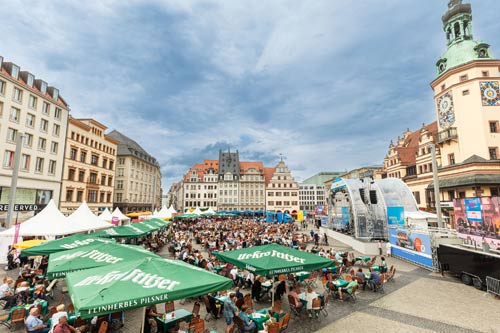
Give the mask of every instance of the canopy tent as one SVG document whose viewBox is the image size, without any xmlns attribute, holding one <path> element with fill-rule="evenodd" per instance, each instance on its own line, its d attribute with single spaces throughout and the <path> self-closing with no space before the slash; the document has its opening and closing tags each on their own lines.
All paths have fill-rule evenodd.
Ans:
<svg viewBox="0 0 500 333">
<path fill-rule="evenodd" d="M 82 270 L 92 268 L 113 265 L 126 261 L 139 259 L 150 256 L 160 258 L 155 254 L 145 250 L 141 247 L 137 246 L 125 246 L 115 243 L 106 243 L 97 242 L 75 249 L 52 254 L 49 259 L 47 270 L 47 276 L 49 280 L 65 277 L 67 273 L 78 270 Z"/>
<path fill-rule="evenodd" d="M 114 226 L 109 223 L 105 222 L 100 219 L 94 214 L 90 210 L 86 202 L 84 201 L 77 210 L 67 217 L 70 223 L 74 223 L 80 225 L 87 230 L 100 230 L 110 228 Z"/>
<path fill-rule="evenodd" d="M 286 274 L 301 271 L 310 271 L 317 270 L 335 265 L 332 260 L 310 253 L 293 249 L 275 244 L 269 244 L 265 245 L 257 246 L 232 251 L 213 253 L 218 259 L 229 263 L 252 272 L 259 275 L 269 275 Z"/>
<path fill-rule="evenodd" d="M 27 236 L 41 236 L 50 237 L 71 234 L 90 230 L 77 224 L 71 223 L 68 220 L 58 209 L 52 198 L 45 208 L 36 215 L 19 225 L 19 229 L 18 236 L 22 237 Z M 4 231 L 0 232 L 0 236 L 14 236 L 16 232 L 16 225 Z"/>
<path fill-rule="evenodd" d="M 140 227 L 136 227 L 138 223 L 132 225 L 120 226 L 113 228 L 89 234 L 95 237 L 116 238 L 138 238 L 146 235 L 152 232 L 150 230 L 146 230 Z"/>
<path fill-rule="evenodd" d="M 205 211 L 205 214 L 210 214 L 212 215 L 216 213 L 213 209 L 214 208 L 210 207 Z"/>
<path fill-rule="evenodd" d="M 21 255 L 26 256 L 51 255 L 50 254 L 77 248 L 88 245 L 95 242 L 104 242 L 108 243 L 113 241 L 108 239 L 104 239 L 98 238 L 91 234 L 77 234 L 70 236 L 49 241 L 49 242 L 32 247 L 28 249 L 22 250 Z"/>
<path fill-rule="evenodd" d="M 163 206 L 159 212 L 156 213 L 158 214 L 153 214 L 153 217 L 162 219 L 165 218 L 171 218 L 172 216 L 172 212 L 168 211 L 170 210 L 165 207 L 167 206 Z"/>
<path fill-rule="evenodd" d="M 108 208 L 106 207 L 105 209 L 98 217 L 100 220 L 109 222 L 112 221 L 112 215 Z"/>
<path fill-rule="evenodd" d="M 34 246 L 42 244 L 46 242 L 47 242 L 47 240 L 33 239 L 34 240 L 29 240 L 14 244 L 13 247 L 16 248 L 23 250 L 26 249 L 30 248 Z"/>
<path fill-rule="evenodd" d="M 159 211 L 155 208 L 152 214 L 154 217 L 157 213 L 158 214 Z"/>
<path fill-rule="evenodd" d="M 117 206 L 111 215 L 113 216 L 111 217 L 117 217 L 119 221 L 130 221 L 130 218 L 123 214 Z"/>
<path fill-rule="evenodd" d="M 197 208 L 191 213 L 197 215 L 198 215 L 198 216 L 202 214 L 202 212 L 200 208 L 199 207 L 195 207 Z"/>
<path fill-rule="evenodd" d="M 174 208 L 172 204 L 168 209 L 167 211 L 171 213 L 172 214 L 176 214 L 177 212 Z"/>
<path fill-rule="evenodd" d="M 177 260 L 148 257 L 140 260 L 129 260 L 115 264 L 111 268 L 106 266 L 68 273 L 66 279 L 69 292 L 76 311 L 84 319 L 109 313 L 161 303 L 204 295 L 218 291 L 231 289 L 234 283 L 229 279 Z"/>
</svg>

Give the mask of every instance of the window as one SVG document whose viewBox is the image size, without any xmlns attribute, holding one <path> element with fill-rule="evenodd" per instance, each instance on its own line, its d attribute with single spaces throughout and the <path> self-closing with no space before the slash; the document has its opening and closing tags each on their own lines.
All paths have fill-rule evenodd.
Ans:
<svg viewBox="0 0 500 333">
<path fill-rule="evenodd" d="M 40 131 L 44 133 L 47 133 L 48 129 L 48 121 L 44 119 L 42 119 L 40 125 Z"/>
<path fill-rule="evenodd" d="M 273 206 L 274 204 L 274 202 L 272 201 L 268 201 L 268 205 Z"/>
<path fill-rule="evenodd" d="M 484 77 L 488 77 L 489 76 L 489 72 L 487 71 L 482 71 L 482 76 Z"/>
<path fill-rule="evenodd" d="M 414 192 L 413 193 L 413 194 L 417 204 L 420 204 L 420 192 L 418 191 Z"/>
<path fill-rule="evenodd" d="M 462 92 L 463 96 L 469 95 L 470 93 L 471 92 L 467 89 L 468 90 L 463 90 Z"/>
<path fill-rule="evenodd" d="M 72 160 L 76 160 L 77 153 L 77 149 L 75 148 L 71 148 L 70 151 L 70 159 Z"/>
<path fill-rule="evenodd" d="M 110 203 L 111 201 L 111 193 L 107 193 L 107 202 Z"/>
<path fill-rule="evenodd" d="M 100 198 L 99 202 L 105 202 L 105 193 L 103 192 L 100 193 Z"/>
<path fill-rule="evenodd" d="M 15 154 L 13 151 L 7 150 L 6 149 L 4 157 L 4 161 L 3 166 L 6 168 L 12 168 L 13 166 L 14 158 Z"/>
<path fill-rule="evenodd" d="M 455 157 L 453 152 L 452 154 L 448 154 L 448 159 L 449 165 L 454 165 L 455 163 Z"/>
<path fill-rule="evenodd" d="M 441 91 L 444 91 L 446 89 L 446 85 L 444 84 L 442 84 L 441 87 Z"/>
<path fill-rule="evenodd" d="M 6 83 L 7 82 L 0 80 L 0 95 L 4 95 L 5 93 L 5 89 Z"/>
<path fill-rule="evenodd" d="M 15 143 L 17 139 L 17 135 L 18 131 L 17 130 L 12 128 L 8 128 L 7 139 L 8 143 L 9 142 Z"/>
<path fill-rule="evenodd" d="M 40 173 L 44 172 L 43 171 L 44 163 L 44 159 L 39 157 L 37 157 L 35 167 L 35 172 Z"/>
<path fill-rule="evenodd" d="M 111 160 L 109 162 L 109 170 L 114 170 L 114 162 L 115 161 Z"/>
<path fill-rule="evenodd" d="M 86 153 L 85 151 L 81 151 L 80 156 L 80 162 L 86 163 Z"/>
<path fill-rule="evenodd" d="M 93 155 L 92 153 L 91 158 L 91 164 L 97 166 L 98 164 L 98 158 L 100 158 L 96 155 Z"/>
<path fill-rule="evenodd" d="M 124 168 L 118 168 L 118 176 L 124 176 Z"/>
<path fill-rule="evenodd" d="M 43 138 L 39 138 L 38 141 L 38 150 L 45 151 L 45 149 L 47 146 L 47 140 Z"/>
<path fill-rule="evenodd" d="M 51 143 L 51 153 L 57 154 L 58 150 L 58 143 L 53 141 Z"/>
<path fill-rule="evenodd" d="M 499 126 L 499 122 L 497 121 L 490 121 L 489 124 L 490 129 L 490 133 L 498 133 Z"/>
<path fill-rule="evenodd" d="M 498 147 L 489 147 L 489 152 L 490 160 L 494 160 L 498 159 Z"/>
<path fill-rule="evenodd" d="M 103 175 L 101 177 L 101 185 L 105 185 L 106 181 L 106 177 L 107 176 Z"/>
<path fill-rule="evenodd" d="M 42 110 L 43 114 L 48 115 L 50 114 L 50 104 L 46 102 L 43 102 L 43 105 Z"/>
<path fill-rule="evenodd" d="M 18 89 L 19 88 L 14 88 L 13 100 L 20 103 L 22 102 L 22 90 Z"/>
<path fill-rule="evenodd" d="M 447 190 L 448 195 L 448 199 L 449 201 L 453 201 L 454 198 L 455 200 L 455 192 L 452 190 L 448 191 Z"/>
<path fill-rule="evenodd" d="M 106 168 L 107 167 L 107 163 L 109 161 L 105 158 L 103 158 L 102 163 L 102 168 Z"/>
<path fill-rule="evenodd" d="M 3 115 L 3 106 L 4 106 L 3 102 L 0 101 L 0 117 L 4 116 Z"/>
<path fill-rule="evenodd" d="M 13 107 L 11 107 L 10 114 L 10 118 L 9 116 L 10 121 L 17 123 L 19 123 L 20 115 L 20 109 Z"/>
<path fill-rule="evenodd" d="M 74 190 L 72 189 L 67 189 L 66 192 L 66 201 L 68 202 L 72 202 L 73 194 Z"/>
<path fill-rule="evenodd" d="M 97 184 L 97 173 L 90 173 L 90 178 L 89 182 L 92 184 Z"/>
<path fill-rule="evenodd" d="M 30 148 L 32 147 L 33 139 L 33 135 L 31 134 L 26 133 L 25 135 L 24 133 L 24 146 L 28 148 Z"/>
<path fill-rule="evenodd" d="M 80 182 L 84 182 L 85 172 L 86 171 L 80 170 L 79 172 L 78 181 Z"/>
<path fill-rule="evenodd" d="M 113 177 L 109 176 L 108 179 L 108 186 L 112 186 Z"/>
<path fill-rule="evenodd" d="M 125 159 L 123 158 L 119 158 L 119 165 L 124 165 L 125 161 Z"/>
<path fill-rule="evenodd" d="M 61 109 L 56 107 L 55 109 L 54 118 L 58 120 L 62 119 L 61 118 L 61 114 L 62 110 Z"/>
<path fill-rule="evenodd" d="M 82 201 L 83 197 L 83 191 L 77 191 L 77 197 L 76 201 L 78 202 L 82 202 L 83 200 Z"/>
<path fill-rule="evenodd" d="M 28 104 L 31 109 L 36 109 L 37 103 L 37 98 L 35 96 L 31 95 L 30 95 L 29 100 L 29 104 Z"/>
<path fill-rule="evenodd" d="M 54 124 L 53 129 L 53 135 L 57 137 L 59 137 L 60 133 L 60 125 Z"/>
<path fill-rule="evenodd" d="M 27 171 L 29 170 L 30 166 L 30 155 L 24 154 L 22 154 L 21 159 L 21 169 Z"/>
<path fill-rule="evenodd" d="M 468 80 L 468 76 L 466 73 L 465 75 L 461 75 L 459 78 L 460 82 L 463 82 Z"/>
<path fill-rule="evenodd" d="M 75 180 L 76 170 L 72 168 L 71 167 L 68 171 L 68 180 L 74 181 Z"/>
<path fill-rule="evenodd" d="M 30 128 L 34 128 L 35 122 L 35 115 L 28 113 L 26 119 L 26 126 Z"/>
<path fill-rule="evenodd" d="M 56 170 L 56 161 L 54 160 L 49 160 L 48 174 L 50 175 L 54 175 Z"/>
<path fill-rule="evenodd" d="M 123 194 L 121 193 L 117 193 L 116 196 L 116 201 L 118 202 L 122 202 L 123 196 Z"/>
<path fill-rule="evenodd" d="M 122 190 L 123 188 L 123 180 L 117 180 L 116 187 L 118 190 Z M 186 196 L 188 195 L 186 192 Z"/>
<path fill-rule="evenodd" d="M 12 65 L 11 72 L 11 76 L 15 79 L 17 80 L 19 77 L 19 67 L 16 65 Z"/>
</svg>

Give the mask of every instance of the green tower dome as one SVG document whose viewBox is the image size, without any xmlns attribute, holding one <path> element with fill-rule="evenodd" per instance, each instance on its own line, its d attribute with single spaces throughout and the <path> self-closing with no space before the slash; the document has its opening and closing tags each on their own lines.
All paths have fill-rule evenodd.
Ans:
<svg viewBox="0 0 500 333">
<path fill-rule="evenodd" d="M 472 10 L 470 4 L 463 4 L 461 0 L 450 0 L 447 12 L 442 16 L 443 26 L 447 40 L 447 49 L 436 64 L 436 75 L 439 76 L 451 69 L 456 67 L 473 61 L 488 60 L 494 59 L 489 49 L 490 45 L 481 41 L 477 41 L 473 40 L 472 29 Z"/>
</svg>

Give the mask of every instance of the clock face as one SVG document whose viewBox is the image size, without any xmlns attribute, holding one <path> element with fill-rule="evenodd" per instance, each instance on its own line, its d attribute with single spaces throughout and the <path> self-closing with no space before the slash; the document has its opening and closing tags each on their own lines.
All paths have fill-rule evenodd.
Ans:
<svg viewBox="0 0 500 333">
<path fill-rule="evenodd" d="M 484 82 L 480 82 L 480 86 L 482 102 L 483 106 L 499 106 L 500 104 L 500 99 L 499 82 L 497 81 L 488 81 Z"/>
<path fill-rule="evenodd" d="M 453 100 L 451 90 L 445 94 L 443 96 L 439 97 L 437 102 L 438 110 L 439 124 L 441 128 L 447 128 L 451 126 L 455 121 L 455 116 L 453 104 Z"/>
</svg>

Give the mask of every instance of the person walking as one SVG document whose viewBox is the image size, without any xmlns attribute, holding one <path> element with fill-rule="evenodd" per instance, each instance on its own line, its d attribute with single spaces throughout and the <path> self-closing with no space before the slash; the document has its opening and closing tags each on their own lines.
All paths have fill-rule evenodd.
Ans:
<svg viewBox="0 0 500 333">
<path fill-rule="evenodd" d="M 382 244 L 381 240 L 378 240 L 377 246 L 378 246 L 379 251 L 379 255 L 382 255 Z"/>
</svg>

